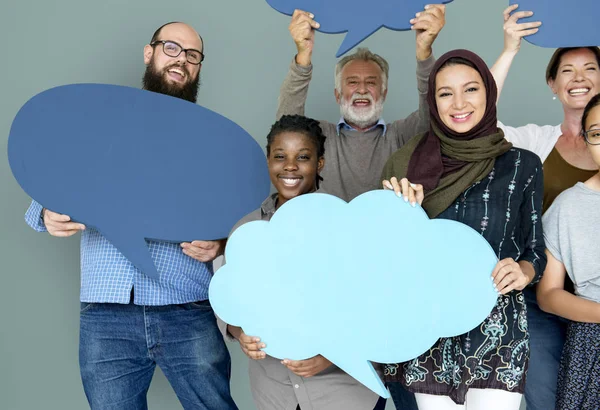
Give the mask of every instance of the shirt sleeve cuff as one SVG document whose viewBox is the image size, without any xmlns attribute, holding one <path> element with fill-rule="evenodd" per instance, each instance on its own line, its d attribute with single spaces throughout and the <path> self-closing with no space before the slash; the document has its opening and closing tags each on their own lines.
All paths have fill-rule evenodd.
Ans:
<svg viewBox="0 0 600 410">
<path fill-rule="evenodd" d="M 429 74 L 433 68 L 436 62 L 436 59 L 432 53 L 427 59 L 423 60 L 417 60 L 417 73 L 422 74 L 427 74 L 427 79 L 429 76 Z"/>
<path fill-rule="evenodd" d="M 38 232 L 45 232 L 47 231 L 46 227 L 42 218 L 42 212 L 43 208 L 41 204 L 37 203 L 37 202 L 33 200 L 25 215 L 25 220 L 28 225 L 33 229 Z"/>
<path fill-rule="evenodd" d="M 293 60 L 292 58 L 291 67 L 290 65 L 291 70 L 299 75 L 304 76 L 310 76 L 312 73 L 312 63 L 308 66 L 303 66 L 297 63 L 296 61 L 296 57 L 294 56 Z"/>
</svg>

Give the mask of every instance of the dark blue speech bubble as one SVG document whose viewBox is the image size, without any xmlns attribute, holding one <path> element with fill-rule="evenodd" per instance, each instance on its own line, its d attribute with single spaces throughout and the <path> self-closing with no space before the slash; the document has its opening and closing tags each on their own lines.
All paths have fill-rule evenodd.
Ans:
<svg viewBox="0 0 600 410">
<path fill-rule="evenodd" d="M 269 192 L 270 186 L 264 153 L 256 141 L 238 125 L 226 118 L 201 106 L 173 97 L 129 87 L 95 84 L 80 84 L 57 87 L 36 95 L 21 108 L 12 124 L 8 144 L 9 163 L 14 176 L 26 193 L 48 209 L 69 215 L 75 220 L 96 228 L 124 254 L 136 267 L 150 277 L 158 279 L 158 275 L 144 239 L 177 242 L 225 238 L 238 220 L 259 206 Z"/>
<path fill-rule="evenodd" d="M 411 26 L 410 21 L 416 13 L 422 11 L 426 5 L 432 3 L 424 0 L 372 0 L 368 1 L 362 0 L 266 0 L 271 7 L 284 14 L 291 16 L 296 8 L 312 13 L 320 26 L 319 31 L 330 34 L 348 33 L 338 51 L 335 57 L 340 57 L 368 37 L 383 27 L 397 31 L 410 30 Z M 454 0 L 442 0 L 436 2 L 443 4 L 449 3 Z"/>
<path fill-rule="evenodd" d="M 510 0 L 510 4 L 519 4 L 519 10 L 531 11 L 535 14 L 531 17 L 523 19 L 519 22 L 541 21 L 542 25 L 537 33 L 524 38 L 534 45 L 550 48 L 600 46 L 600 32 L 598 21 L 600 14 L 600 0 Z"/>
</svg>

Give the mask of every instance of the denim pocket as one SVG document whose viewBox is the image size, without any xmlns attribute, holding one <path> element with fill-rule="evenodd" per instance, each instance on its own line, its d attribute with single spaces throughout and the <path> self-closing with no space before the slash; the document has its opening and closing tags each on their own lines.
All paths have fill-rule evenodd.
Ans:
<svg viewBox="0 0 600 410">
<path fill-rule="evenodd" d="M 96 303 L 82 302 L 80 304 L 80 313 L 84 313 L 94 306 L 95 304 Z"/>
<path fill-rule="evenodd" d="M 197 310 L 208 310 L 212 311 L 212 307 L 210 304 L 209 299 L 201 301 L 186 303 L 184 306 L 186 306 L 190 309 Z"/>
</svg>

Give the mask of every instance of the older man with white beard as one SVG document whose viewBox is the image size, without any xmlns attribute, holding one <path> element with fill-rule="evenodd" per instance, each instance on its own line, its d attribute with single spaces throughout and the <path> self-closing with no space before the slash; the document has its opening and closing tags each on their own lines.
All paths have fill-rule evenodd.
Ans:
<svg viewBox="0 0 600 410">
<path fill-rule="evenodd" d="M 429 125 L 429 111 L 426 98 L 429 74 L 435 62 L 432 52 L 433 42 L 445 24 L 445 5 L 429 5 L 409 22 L 416 33 L 417 74 L 419 97 L 419 108 L 406 118 L 387 124 L 381 117 L 386 96 L 389 71 L 387 60 L 361 47 L 353 54 L 346 56 L 337 63 L 335 71 L 335 99 L 340 106 L 341 118 L 337 124 L 321 120 L 320 124 L 327 138 L 325 150 L 325 167 L 322 172 L 321 190 L 348 201 L 365 192 L 380 188 L 382 168 L 389 157 L 412 137 L 427 130 Z M 280 91 L 277 119 L 286 114 L 304 115 L 306 98 L 312 74 L 311 60 L 316 30 L 319 26 L 310 12 L 295 10 L 289 29 L 297 48 L 297 53 L 291 65 Z"/>
</svg>

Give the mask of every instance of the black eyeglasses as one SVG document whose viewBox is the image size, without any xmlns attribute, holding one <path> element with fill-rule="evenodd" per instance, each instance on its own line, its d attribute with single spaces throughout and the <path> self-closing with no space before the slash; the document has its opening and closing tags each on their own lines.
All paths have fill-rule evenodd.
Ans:
<svg viewBox="0 0 600 410">
<path fill-rule="evenodd" d="M 203 61 L 205 56 L 201 51 L 194 49 L 185 49 L 180 45 L 174 41 L 162 40 L 157 40 L 149 44 L 152 46 L 154 46 L 160 43 L 163 47 L 163 52 L 168 56 L 173 57 L 177 57 L 182 53 L 180 52 L 185 52 L 187 62 L 194 65 L 199 65 Z"/>
<path fill-rule="evenodd" d="M 593 145 L 600 145 L 600 129 L 595 129 L 591 130 L 585 131 L 583 133 L 585 139 L 588 144 Z"/>
</svg>

